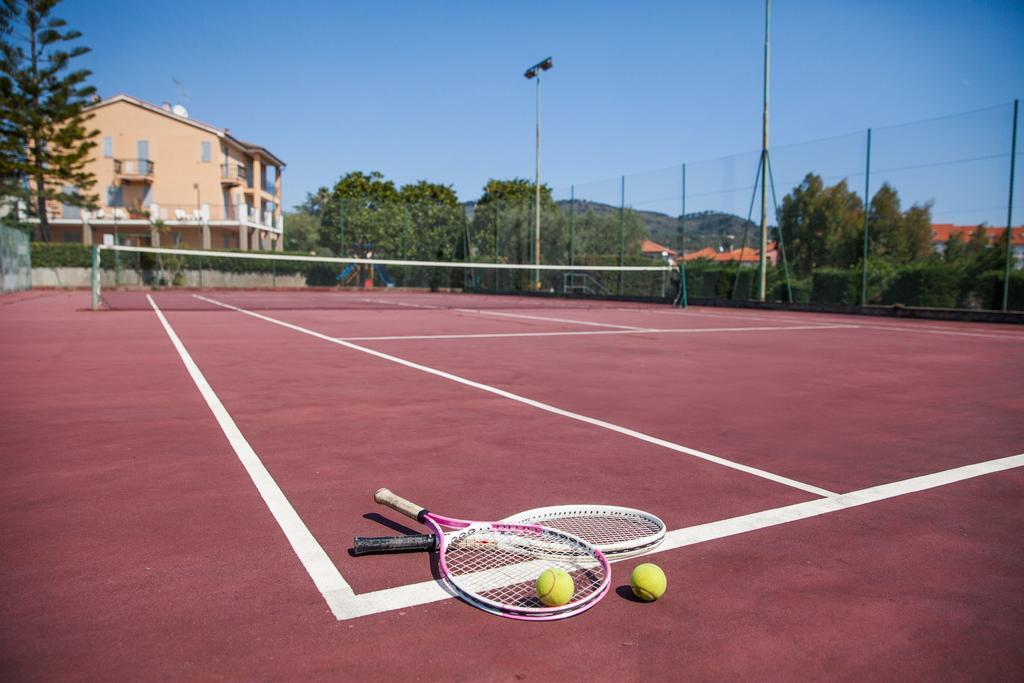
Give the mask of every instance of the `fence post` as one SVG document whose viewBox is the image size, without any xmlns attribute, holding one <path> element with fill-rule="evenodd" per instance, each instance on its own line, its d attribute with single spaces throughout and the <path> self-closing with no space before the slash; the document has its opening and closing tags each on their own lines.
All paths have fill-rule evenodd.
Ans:
<svg viewBox="0 0 1024 683">
<path fill-rule="evenodd" d="M 575 242 L 575 209 L 574 186 L 571 186 L 570 193 L 570 261 L 570 266 L 574 266 Z"/>
<path fill-rule="evenodd" d="M 867 297 L 868 252 L 869 248 L 869 222 L 870 204 L 869 187 L 871 160 L 871 146 L 872 132 L 870 128 L 867 131 L 866 163 L 865 184 L 864 209 L 864 228 L 862 278 L 861 299 L 861 306 L 865 306 Z"/>
<path fill-rule="evenodd" d="M 93 245 L 92 250 L 92 265 L 91 280 L 92 302 L 92 310 L 99 310 L 100 288 L 100 275 L 99 271 L 100 265 L 100 258 L 99 245 Z"/>
<path fill-rule="evenodd" d="M 685 250 L 686 228 L 686 163 L 682 164 L 681 183 L 681 230 L 679 246 L 680 297 L 679 305 L 683 308 L 688 308 L 687 300 L 685 276 Z"/>
<path fill-rule="evenodd" d="M 620 239 L 619 262 L 620 267 L 624 266 L 625 242 L 624 208 L 625 196 L 625 177 L 624 174 L 621 178 L 620 209 Z M 619 276 L 619 290 L 618 292 L 621 297 L 624 293 L 624 271 L 620 271 Z"/>
<path fill-rule="evenodd" d="M 1006 251 L 1004 273 L 1004 281 L 1002 303 L 1002 311 L 1008 311 L 1008 305 L 1012 242 L 1012 222 L 1016 148 L 1019 100 L 1014 100 L 1013 119 L 1013 127 L 1011 141 L 1008 213 L 1006 235 Z"/>
</svg>

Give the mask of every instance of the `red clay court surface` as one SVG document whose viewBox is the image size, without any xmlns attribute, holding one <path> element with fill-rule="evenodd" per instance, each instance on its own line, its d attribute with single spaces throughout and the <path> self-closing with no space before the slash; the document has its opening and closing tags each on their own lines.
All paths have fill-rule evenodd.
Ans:
<svg viewBox="0 0 1024 683">
<path fill-rule="evenodd" d="M 192 304 L 188 292 L 157 294 L 139 310 L 92 312 L 85 292 L 36 291 L 0 298 L 3 449 L 2 660 L 4 680 L 372 680 L 1017 679 L 1024 677 L 1024 399 L 1024 331 L 1021 327 L 703 308 L 541 306 L 527 300 L 505 308 L 433 308 L 440 300 L 391 295 L 366 308 L 258 310 L 258 296 L 202 295 L 244 310 Z M 543 505 L 583 502 L 639 507 L 663 517 L 670 531 L 658 553 L 613 564 L 613 589 L 595 609 L 561 622 L 525 623 L 498 618 L 453 599 L 436 583 L 429 554 L 352 557 L 351 537 L 423 531 L 371 501 L 380 485 L 450 515 L 488 519 Z M 642 560 L 657 562 L 668 574 L 669 592 L 653 605 L 629 597 L 628 572 Z"/>
</svg>

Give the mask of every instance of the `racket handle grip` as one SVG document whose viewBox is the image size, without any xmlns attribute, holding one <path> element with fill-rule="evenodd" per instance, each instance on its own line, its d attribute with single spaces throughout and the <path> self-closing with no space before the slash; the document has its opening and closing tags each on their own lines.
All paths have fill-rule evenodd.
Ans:
<svg viewBox="0 0 1024 683">
<path fill-rule="evenodd" d="M 436 545 L 435 535 L 424 534 L 422 535 L 412 535 L 393 537 L 353 537 L 353 555 L 359 555 L 421 551 L 426 551 L 434 549 Z"/>
<path fill-rule="evenodd" d="M 427 512 L 424 508 L 396 495 L 386 488 L 380 488 L 375 492 L 374 497 L 375 502 L 387 506 L 400 513 L 418 521 L 422 521 L 421 516 Z"/>
</svg>

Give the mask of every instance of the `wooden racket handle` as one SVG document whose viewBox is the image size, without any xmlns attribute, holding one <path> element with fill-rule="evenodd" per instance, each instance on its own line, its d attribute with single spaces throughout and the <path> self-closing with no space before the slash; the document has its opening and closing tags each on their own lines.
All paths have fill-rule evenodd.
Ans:
<svg viewBox="0 0 1024 683">
<path fill-rule="evenodd" d="M 426 514 L 427 510 L 421 506 L 415 504 L 395 494 L 386 488 L 380 488 L 375 492 L 374 497 L 375 502 L 386 506 L 410 518 L 418 521 L 422 521 L 422 515 Z"/>
</svg>

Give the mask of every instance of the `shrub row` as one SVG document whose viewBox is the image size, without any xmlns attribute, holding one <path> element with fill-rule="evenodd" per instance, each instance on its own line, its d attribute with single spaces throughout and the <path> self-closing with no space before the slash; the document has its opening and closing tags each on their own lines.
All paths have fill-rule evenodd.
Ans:
<svg viewBox="0 0 1024 683">
<path fill-rule="evenodd" d="M 948 308 L 1002 309 L 1003 271 L 990 271 L 973 276 L 962 268 L 944 263 L 922 262 L 900 266 L 882 263 L 872 264 L 868 272 L 867 287 L 868 303 L 872 304 Z M 755 268 L 742 268 L 737 276 L 736 266 L 688 264 L 686 272 L 687 294 L 689 298 L 754 299 L 757 291 L 757 272 Z M 860 304 L 863 274 L 860 269 L 820 268 L 807 279 L 791 279 L 789 285 L 795 303 Z M 1011 271 L 1008 304 L 1009 310 L 1024 310 L 1024 271 Z M 771 300 L 789 301 L 787 286 L 781 269 L 771 269 L 768 274 L 767 291 Z"/>
</svg>

